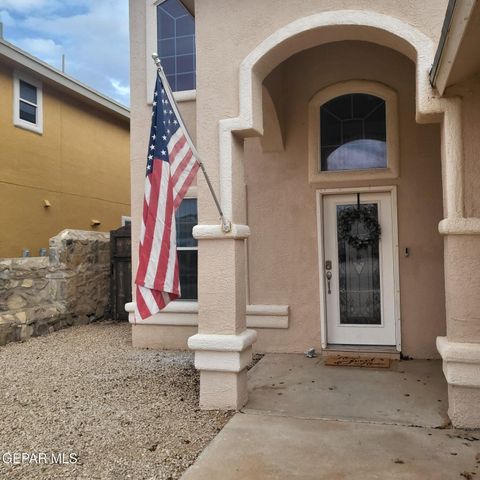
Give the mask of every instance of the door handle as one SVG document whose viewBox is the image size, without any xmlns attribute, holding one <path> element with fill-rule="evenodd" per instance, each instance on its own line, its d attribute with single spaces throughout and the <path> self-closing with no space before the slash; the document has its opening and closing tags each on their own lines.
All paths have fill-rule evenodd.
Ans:
<svg viewBox="0 0 480 480">
<path fill-rule="evenodd" d="M 331 285 L 332 271 L 331 273 L 332 267 L 332 261 L 330 260 L 326 260 L 325 263 L 326 274 L 327 282 L 327 293 L 330 294 L 331 294 Z"/>
<path fill-rule="evenodd" d="M 332 272 L 329 270 L 326 271 L 327 285 L 327 293 L 330 294 L 331 294 L 331 284 Z"/>
</svg>

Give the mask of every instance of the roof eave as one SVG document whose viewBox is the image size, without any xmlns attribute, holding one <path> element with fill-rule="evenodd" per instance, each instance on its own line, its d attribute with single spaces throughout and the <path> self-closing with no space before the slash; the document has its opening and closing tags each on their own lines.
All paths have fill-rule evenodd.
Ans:
<svg viewBox="0 0 480 480">
<path fill-rule="evenodd" d="M 476 0 L 449 0 L 440 38 L 432 67 L 429 74 L 430 82 L 439 92 L 442 96 L 447 87 L 449 78 L 458 52 L 463 38 L 476 3 Z"/>
<path fill-rule="evenodd" d="M 79 97 L 107 112 L 114 114 L 116 117 L 128 122 L 130 121 L 130 112 L 128 108 L 60 71 L 4 40 L 0 38 L 0 57 L 8 60 L 18 68 L 25 69 L 49 83 L 59 87 L 69 92 L 75 96 Z"/>
</svg>

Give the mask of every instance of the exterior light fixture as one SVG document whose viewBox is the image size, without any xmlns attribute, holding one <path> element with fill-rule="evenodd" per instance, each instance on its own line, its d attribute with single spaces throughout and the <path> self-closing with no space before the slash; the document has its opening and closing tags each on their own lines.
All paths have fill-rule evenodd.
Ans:
<svg viewBox="0 0 480 480">
<path fill-rule="evenodd" d="M 96 219 L 91 219 L 91 225 L 92 227 L 96 227 L 100 225 L 101 223 L 102 222 Z"/>
</svg>

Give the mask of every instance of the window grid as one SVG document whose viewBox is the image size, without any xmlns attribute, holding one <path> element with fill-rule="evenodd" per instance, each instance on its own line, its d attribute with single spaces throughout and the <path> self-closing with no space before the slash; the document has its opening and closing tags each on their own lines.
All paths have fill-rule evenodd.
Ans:
<svg viewBox="0 0 480 480">
<path fill-rule="evenodd" d="M 19 79 L 19 117 L 23 120 L 36 125 L 37 123 L 38 97 L 37 93 L 38 91 L 36 86 L 32 85 L 27 82 L 23 80 Z M 35 103 L 27 99 L 26 96 L 22 96 L 22 87 L 25 87 L 33 89 L 35 93 L 35 98 L 37 101 Z M 28 120 L 28 110 L 22 109 L 22 103 L 33 107 L 33 120 Z"/>
<path fill-rule="evenodd" d="M 321 171 L 352 169 L 375 168 L 386 168 L 386 119 L 385 102 L 382 98 L 367 94 L 352 93 L 336 97 L 323 104 L 320 109 L 321 141 Z M 369 148 L 377 148 L 369 157 Z"/>
<path fill-rule="evenodd" d="M 34 77 L 14 69 L 13 76 L 13 91 L 14 95 L 13 102 L 13 124 L 18 127 L 43 135 L 43 106 L 42 83 Z"/>
<path fill-rule="evenodd" d="M 181 35 L 177 33 L 179 20 L 187 18 L 192 18 L 190 14 L 178 0 L 167 0 L 157 5 L 157 27 L 158 49 L 160 58 L 163 64 L 166 75 L 173 91 L 191 90 L 195 89 L 196 60 L 195 49 L 195 39 L 194 22 L 192 25 L 192 34 Z M 169 17 L 173 25 L 173 35 L 165 36 L 161 29 L 162 15 Z M 178 68 L 178 59 L 192 57 L 192 68 Z M 179 47 L 178 43 L 181 39 L 186 40 L 191 39 L 191 48 L 185 48 L 186 53 L 178 53 Z M 166 54 L 162 45 L 173 41 L 173 54 Z M 178 14 L 180 10 L 183 14 Z M 176 8 L 177 14 L 174 13 Z"/>
</svg>

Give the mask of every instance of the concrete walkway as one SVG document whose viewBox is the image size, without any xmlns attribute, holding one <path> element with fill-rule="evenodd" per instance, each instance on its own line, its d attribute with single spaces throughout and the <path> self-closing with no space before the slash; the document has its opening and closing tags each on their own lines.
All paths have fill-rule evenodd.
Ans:
<svg viewBox="0 0 480 480">
<path fill-rule="evenodd" d="M 406 479 L 425 480 L 480 479 L 480 432 L 459 431 L 448 428 L 446 413 L 446 387 L 439 362 L 415 361 L 397 362 L 389 369 L 367 369 L 340 367 L 324 367 L 322 358 L 308 359 L 300 355 L 266 355 L 250 372 L 250 399 L 245 409 L 233 418 L 184 474 L 182 480 L 282 480 L 292 479 L 313 480 Z"/>
</svg>

